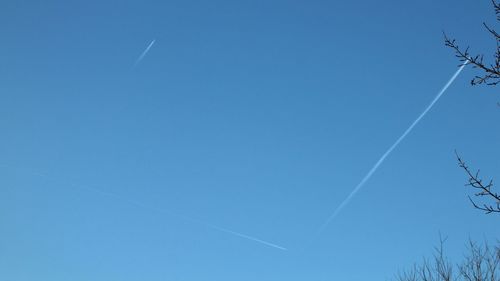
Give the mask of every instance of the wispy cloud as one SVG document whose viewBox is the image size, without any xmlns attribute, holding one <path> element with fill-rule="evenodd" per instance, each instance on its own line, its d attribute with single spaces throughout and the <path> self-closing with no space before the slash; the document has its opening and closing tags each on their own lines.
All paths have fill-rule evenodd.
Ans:
<svg viewBox="0 0 500 281">
<path fill-rule="evenodd" d="M 287 248 L 258 238 L 254 236 L 252 236 L 213 224 L 188 216 L 163 208 L 153 206 L 131 199 L 124 197 L 112 192 L 107 191 L 87 185 L 72 183 L 66 183 L 75 188 L 83 189 L 104 196 L 138 207 L 152 211 L 164 214 L 184 220 L 231 235 L 235 236 L 267 246 L 277 249 L 286 251 Z M 63 182 L 54 177 L 49 176 L 45 173 L 24 170 L 24 173 L 39 177 L 41 177 L 54 182 L 64 183 Z M 0 167 L 8 167 L 10 166 L 0 164 Z"/>
<path fill-rule="evenodd" d="M 197 224 L 223 232 L 229 234 L 233 235 L 262 244 L 268 246 L 278 249 L 283 250 L 287 250 L 287 248 L 278 245 L 258 238 L 228 229 L 217 225 L 200 220 L 195 218 L 180 214 L 167 209 L 155 207 L 133 200 L 119 196 L 119 195 L 99 189 L 93 187 L 77 185 L 74 186 L 94 191 L 94 192 L 114 198 L 142 208 L 147 209 L 161 213 L 164 213 L 168 215 L 177 217 L 191 222 Z"/>
<path fill-rule="evenodd" d="M 150 206 L 140 202 L 126 198 L 120 196 L 114 193 L 103 191 L 99 189 L 87 186 L 75 185 L 74 186 L 94 191 L 94 192 L 114 198 L 142 208 L 147 209 L 172 216 L 178 217 L 178 218 L 216 230 L 242 238 L 262 244 L 267 246 L 282 250 L 287 250 L 286 248 L 270 242 L 248 235 L 238 232 L 210 223 L 191 217 L 177 213 L 167 209 Z"/>
<path fill-rule="evenodd" d="M 154 44 L 156 40 L 154 38 L 147 47 L 138 58 L 135 62 L 134 67 L 136 67 L 143 59 L 149 51 Z"/>
<path fill-rule="evenodd" d="M 221 231 L 247 239 L 253 241 L 272 247 L 278 249 L 286 251 L 288 249 L 284 247 L 283 247 L 273 243 L 259 239 L 255 237 L 250 236 L 237 232 L 227 229 L 223 228 L 213 225 L 208 225 L 207 223 L 207 226 Z"/>
<path fill-rule="evenodd" d="M 445 85 L 431 102 L 425 109 L 413 122 L 406 130 L 389 148 L 380 158 L 373 166 L 360 182 L 355 187 L 351 192 L 341 203 L 327 219 L 319 229 L 316 234 L 319 235 L 352 199 L 372 176 L 379 167 L 385 160 L 387 157 L 399 144 L 413 129 L 428 112 L 441 97 L 458 76 L 468 62 L 468 61 L 461 65 L 460 67 L 448 81 Z"/>
</svg>

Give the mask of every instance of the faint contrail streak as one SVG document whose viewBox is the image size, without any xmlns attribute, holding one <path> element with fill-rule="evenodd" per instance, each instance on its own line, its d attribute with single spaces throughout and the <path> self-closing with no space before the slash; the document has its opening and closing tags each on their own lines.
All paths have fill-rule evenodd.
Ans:
<svg viewBox="0 0 500 281">
<path fill-rule="evenodd" d="M 251 236 L 238 232 L 209 223 L 184 215 L 166 209 L 155 207 L 149 206 L 134 200 L 124 198 L 113 193 L 102 191 L 102 190 L 86 186 L 79 186 L 87 189 L 92 190 L 99 193 L 116 198 L 142 208 L 147 209 L 177 217 L 201 225 L 223 232 L 237 236 L 243 238 L 256 242 L 275 248 L 282 250 L 287 250 L 287 248 L 278 245 L 270 242 L 265 241 L 255 237 Z"/>
<path fill-rule="evenodd" d="M 240 233 L 228 229 L 222 228 L 214 225 L 208 224 L 204 224 L 212 228 L 231 234 L 247 239 L 266 245 L 272 247 L 282 250 L 287 250 L 287 248 L 265 241 L 257 238 Z"/>
<path fill-rule="evenodd" d="M 469 61 L 466 61 L 454 74 L 445 85 L 432 101 L 418 117 L 394 143 L 380 158 L 364 177 L 360 182 L 333 212 L 319 229 L 317 233 L 320 234 L 329 224 L 340 212 L 351 200 L 371 177 L 375 171 L 376 171 L 386 158 L 399 144 L 412 130 L 417 124 L 428 112 L 440 98 L 460 73 Z"/>
<path fill-rule="evenodd" d="M 162 213 L 182 219 L 200 225 L 219 231 L 252 241 L 271 247 L 282 250 L 287 250 L 287 248 L 278 245 L 255 237 L 238 232 L 209 223 L 184 215 L 165 209 L 147 205 L 135 200 L 130 199 L 126 198 L 114 193 L 106 191 L 86 185 L 76 184 L 72 183 L 71 186 L 78 188 L 84 189 L 122 201 L 141 208 L 146 209 L 157 212 Z M 52 179 L 44 174 L 32 172 L 31 174 L 37 176 Z"/>
<path fill-rule="evenodd" d="M 136 61 L 134 65 L 134 67 L 138 65 L 149 51 L 155 42 L 155 39 L 151 41 L 151 42 L 147 47 L 142 53 Z"/>
</svg>

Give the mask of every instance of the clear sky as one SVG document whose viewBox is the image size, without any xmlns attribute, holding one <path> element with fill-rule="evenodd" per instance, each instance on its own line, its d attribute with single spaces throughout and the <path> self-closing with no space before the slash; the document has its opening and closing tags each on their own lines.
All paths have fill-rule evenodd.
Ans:
<svg viewBox="0 0 500 281">
<path fill-rule="evenodd" d="M 500 115 L 498 89 L 485 86 L 470 87 L 469 81 L 476 72 L 467 67 L 433 108 L 378 169 L 364 187 L 320 235 L 310 242 L 316 231 L 382 155 L 424 109 L 457 69 L 458 61 L 443 43 L 442 31 L 477 50 L 492 54 L 496 45 L 482 27 L 482 21 L 496 23 L 490 1 L 464 0 L 376 1 L 3 1 L 0 9 L 0 280 L 16 281 L 199 280 L 290 280 L 385 280 L 429 254 L 441 235 L 449 237 L 445 245 L 452 257 L 461 257 L 467 239 L 494 241 L 500 231 L 500 217 L 475 211 L 468 202 L 463 171 L 458 168 L 453 152 L 456 148 L 473 167 L 481 168 L 484 175 L 500 178 Z M 210 227 L 209 224 L 278 244 L 287 252 Z M 135 63 L 149 45 L 150 49 L 140 62 Z"/>
</svg>

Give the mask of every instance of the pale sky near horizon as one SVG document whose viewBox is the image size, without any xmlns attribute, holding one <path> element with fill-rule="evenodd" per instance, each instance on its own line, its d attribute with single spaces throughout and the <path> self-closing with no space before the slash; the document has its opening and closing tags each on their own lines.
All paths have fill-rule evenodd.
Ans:
<svg viewBox="0 0 500 281">
<path fill-rule="evenodd" d="M 455 161 L 455 148 L 473 169 L 480 168 L 485 179 L 500 177 L 500 116 L 498 87 L 470 86 L 469 81 L 477 72 L 467 66 L 438 102 L 383 163 L 370 180 L 333 221 L 310 243 L 312 236 L 377 161 L 432 100 L 457 69 L 459 63 L 451 50 L 444 46 L 442 32 L 487 55 L 494 53 L 495 43 L 482 26 L 482 21 L 497 25 L 490 1 L 301 1 L 6 1 L 0 5 L 0 280 L 16 281 L 111 280 L 218 280 L 311 280 L 388 280 L 399 271 L 431 254 L 441 235 L 448 237 L 445 247 L 453 260 L 461 258 L 467 239 L 494 241 L 500 232 L 500 215 L 484 215 L 471 207 L 467 198 L 466 177 Z"/>
</svg>

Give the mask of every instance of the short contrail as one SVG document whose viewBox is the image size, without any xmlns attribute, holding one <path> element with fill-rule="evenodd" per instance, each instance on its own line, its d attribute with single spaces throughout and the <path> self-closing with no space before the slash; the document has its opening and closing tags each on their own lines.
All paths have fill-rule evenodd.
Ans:
<svg viewBox="0 0 500 281">
<path fill-rule="evenodd" d="M 259 239 L 255 237 L 244 234 L 206 222 L 190 217 L 180 214 L 171 211 L 166 209 L 155 207 L 149 206 L 134 200 L 124 198 L 120 196 L 113 193 L 103 191 L 92 187 L 84 186 L 78 186 L 80 187 L 94 191 L 123 201 L 142 208 L 151 210 L 180 218 L 201 225 L 223 232 L 237 236 L 243 238 L 269 246 L 275 248 L 282 250 L 287 250 L 287 248 L 280 246 L 276 244 Z"/>
<path fill-rule="evenodd" d="M 428 112 L 440 98 L 460 73 L 469 61 L 466 61 L 454 74 L 445 85 L 432 101 L 418 117 L 394 143 L 380 158 L 364 177 L 361 181 L 333 212 L 319 229 L 316 235 L 319 235 L 329 224 L 340 212 L 351 200 L 371 177 L 375 171 L 376 171 L 386 158 L 399 144 L 412 130 L 417 124 Z"/>
<path fill-rule="evenodd" d="M 222 228 L 214 225 L 203 223 L 206 225 L 212 228 L 231 234 L 250 240 L 266 245 L 272 247 L 282 250 L 287 250 L 287 248 L 265 241 L 257 238 L 240 233 L 228 229 Z"/>
<path fill-rule="evenodd" d="M 209 223 L 184 215 L 165 209 L 147 205 L 135 200 L 130 199 L 126 198 L 114 193 L 106 191 L 86 185 L 76 184 L 71 184 L 71 186 L 78 188 L 84 189 L 122 201 L 141 208 L 146 209 L 157 212 L 162 213 L 182 219 L 200 225 L 219 231 L 262 244 L 271 247 L 282 250 L 287 250 L 287 248 L 278 245 L 270 242 L 265 241 L 261 239 L 238 232 Z M 31 172 L 33 175 L 50 179 L 52 179 L 44 174 Z"/>
<path fill-rule="evenodd" d="M 155 39 L 151 41 L 151 42 L 148 46 L 142 53 L 136 61 L 134 65 L 134 67 L 138 65 L 149 51 L 154 44 L 155 43 Z"/>
</svg>

